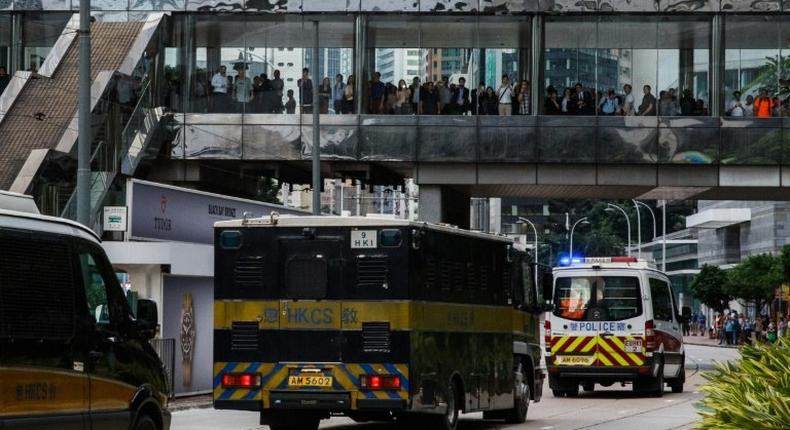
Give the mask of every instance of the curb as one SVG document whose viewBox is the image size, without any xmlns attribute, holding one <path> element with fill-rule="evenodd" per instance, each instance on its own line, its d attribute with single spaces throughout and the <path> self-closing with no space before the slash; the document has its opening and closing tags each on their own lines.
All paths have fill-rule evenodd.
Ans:
<svg viewBox="0 0 790 430">
<path fill-rule="evenodd" d="M 713 343 L 698 342 L 686 340 L 684 338 L 684 344 L 688 345 L 705 346 L 707 347 L 722 348 L 736 349 L 739 347 L 737 346 L 723 344 L 721 345 Z"/>
<path fill-rule="evenodd" d="M 188 397 L 171 401 L 167 409 L 171 412 L 177 412 L 195 409 L 207 409 L 213 407 L 213 400 L 209 397 L 197 396 L 199 397 Z"/>
</svg>

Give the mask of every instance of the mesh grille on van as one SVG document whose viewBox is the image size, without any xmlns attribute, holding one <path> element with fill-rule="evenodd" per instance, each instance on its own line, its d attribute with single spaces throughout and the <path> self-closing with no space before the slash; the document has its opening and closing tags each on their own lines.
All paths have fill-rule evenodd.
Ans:
<svg viewBox="0 0 790 430">
<path fill-rule="evenodd" d="M 390 324 L 387 322 L 366 322 L 362 324 L 363 350 L 365 352 L 391 352 L 390 337 Z"/>
<path fill-rule="evenodd" d="M 258 321 L 232 321 L 231 336 L 231 351 L 254 351 L 258 350 L 259 334 L 258 325 Z"/>
<path fill-rule="evenodd" d="M 385 256 L 371 256 L 361 255 L 357 257 L 357 287 L 381 287 L 388 283 L 388 258 Z"/>
<path fill-rule="evenodd" d="M 78 284 L 75 276 L 67 242 L 62 238 L 45 239 L 35 238 L 34 234 L 24 233 L 0 234 L 0 337 L 26 339 L 65 341 L 72 337 L 75 329 L 75 288 Z"/>
<path fill-rule="evenodd" d="M 264 287 L 264 261 L 262 256 L 250 256 L 246 257 L 240 257 L 236 259 L 234 270 L 234 280 L 236 287 L 245 288 L 250 288 L 259 289 Z"/>
</svg>

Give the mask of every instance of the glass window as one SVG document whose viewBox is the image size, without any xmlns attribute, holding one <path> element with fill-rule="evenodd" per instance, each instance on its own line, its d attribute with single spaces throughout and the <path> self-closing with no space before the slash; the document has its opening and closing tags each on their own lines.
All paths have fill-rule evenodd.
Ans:
<svg viewBox="0 0 790 430">
<path fill-rule="evenodd" d="M 524 18 L 423 16 L 418 20 L 410 17 L 382 16 L 370 18 L 368 32 L 372 62 L 368 70 L 367 92 L 365 102 L 367 112 L 373 114 L 413 114 L 436 115 L 441 114 L 462 115 L 479 113 L 483 98 L 477 96 L 491 86 L 492 95 L 500 84 L 502 75 L 508 75 L 512 104 L 517 103 L 514 85 L 527 74 L 525 61 L 528 57 L 529 23 Z M 497 100 L 492 96 L 490 113 L 496 114 Z"/>
<path fill-rule="evenodd" d="M 521 266 L 522 275 L 521 286 L 523 299 L 523 303 L 528 306 L 531 306 L 535 304 L 534 287 L 535 283 L 531 264 L 527 261 L 522 261 Z"/>
<path fill-rule="evenodd" d="M 0 14 L 0 67 L 4 67 L 8 73 L 12 71 L 9 70 L 11 51 L 10 53 L 11 41 L 11 18 L 9 14 Z M 0 76 L 0 92 L 1 94 L 4 87 L 2 79 Z"/>
<path fill-rule="evenodd" d="M 554 302 L 555 306 L 554 314 L 563 318 L 580 321 L 587 320 L 592 320 L 593 316 L 588 310 L 593 309 L 597 310 L 601 320 L 616 321 L 633 318 L 642 314 L 641 296 L 639 278 L 632 276 L 602 276 L 600 277 L 559 277 L 556 282 Z"/>
<path fill-rule="evenodd" d="M 673 309 L 670 289 L 668 284 L 666 282 L 652 278 L 650 280 L 651 296 L 651 300 L 654 314 L 653 318 L 657 320 L 668 321 L 673 321 Z"/>
<path fill-rule="evenodd" d="M 548 17 L 545 32 L 544 73 L 543 87 L 547 98 L 544 105 L 544 114 L 591 115 L 646 115 L 650 116 L 707 115 L 708 96 L 710 17 L 605 16 L 585 21 L 580 17 Z"/>
<path fill-rule="evenodd" d="M 23 51 L 22 66 L 24 70 L 37 71 L 43 62 L 52 47 L 61 34 L 67 22 L 71 15 L 63 13 L 24 13 L 22 21 L 22 37 Z"/>
<path fill-rule="evenodd" d="M 681 17 L 675 16 L 671 18 L 662 18 L 658 24 L 658 74 L 659 114 L 663 116 L 692 116 L 709 115 L 709 65 L 710 51 L 709 42 L 711 31 L 710 19 L 705 17 Z M 664 98 L 660 96 L 664 90 Z"/>
<path fill-rule="evenodd" d="M 779 94 L 779 80 L 783 75 L 784 63 L 781 53 L 783 34 L 782 27 L 783 21 L 777 16 L 733 16 L 727 15 L 725 19 L 725 65 L 723 95 L 725 116 L 752 116 L 767 117 L 781 115 L 781 106 L 772 99 Z M 739 109 L 737 101 L 742 101 L 746 109 Z M 740 98 L 736 101 L 736 91 L 740 93 Z M 755 101 L 759 98 L 767 101 Z M 783 33 L 790 33 L 786 29 Z"/>
<path fill-rule="evenodd" d="M 111 309 L 109 303 L 107 289 L 108 287 L 102 272 L 101 268 L 93 254 L 85 252 L 80 254 L 80 262 L 86 297 L 88 312 L 93 317 L 100 328 L 108 328 L 110 324 Z"/>
</svg>

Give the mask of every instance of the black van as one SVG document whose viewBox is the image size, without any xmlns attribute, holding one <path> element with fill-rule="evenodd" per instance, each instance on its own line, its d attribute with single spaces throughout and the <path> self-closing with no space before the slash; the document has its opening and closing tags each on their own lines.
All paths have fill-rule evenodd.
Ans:
<svg viewBox="0 0 790 430">
<path fill-rule="evenodd" d="M 139 299 L 135 313 L 130 306 L 97 237 L 91 230 L 70 221 L 28 213 L 0 209 L 0 430 L 17 429 L 94 429 L 168 430 L 171 416 L 167 410 L 166 379 L 162 364 L 149 342 L 157 328 L 157 310 L 155 302 Z"/>
</svg>

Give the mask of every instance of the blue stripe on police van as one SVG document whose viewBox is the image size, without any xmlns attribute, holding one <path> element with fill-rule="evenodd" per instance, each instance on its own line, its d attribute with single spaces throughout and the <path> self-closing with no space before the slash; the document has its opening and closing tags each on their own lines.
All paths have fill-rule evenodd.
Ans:
<svg viewBox="0 0 790 430">
<path fill-rule="evenodd" d="M 252 362 L 244 371 L 244 373 L 256 373 L 258 370 L 262 365 L 262 363 L 258 362 Z"/>
<path fill-rule="evenodd" d="M 383 365 L 387 370 L 391 374 L 399 376 L 401 380 L 401 388 L 404 390 L 409 391 L 409 382 L 407 378 L 400 372 L 398 370 L 393 364 L 389 363 L 384 363 Z"/>
<path fill-rule="evenodd" d="M 227 400 L 234 394 L 236 390 L 234 389 L 227 389 L 222 392 L 223 393 L 219 396 L 219 400 Z"/>
<path fill-rule="evenodd" d="M 236 367 L 237 363 L 238 362 L 229 362 L 214 376 L 213 385 L 214 388 L 219 387 L 221 383 L 222 379 L 222 375 L 231 371 Z"/>
<path fill-rule="evenodd" d="M 249 393 L 245 395 L 242 399 L 243 400 L 253 400 L 260 391 L 261 390 L 256 389 L 254 390 L 250 390 Z"/>
<path fill-rule="evenodd" d="M 282 369 L 283 365 L 284 364 L 278 363 L 279 364 L 275 365 L 271 372 L 267 375 L 261 378 L 261 387 L 265 387 L 269 380 L 277 373 Z"/>
</svg>

